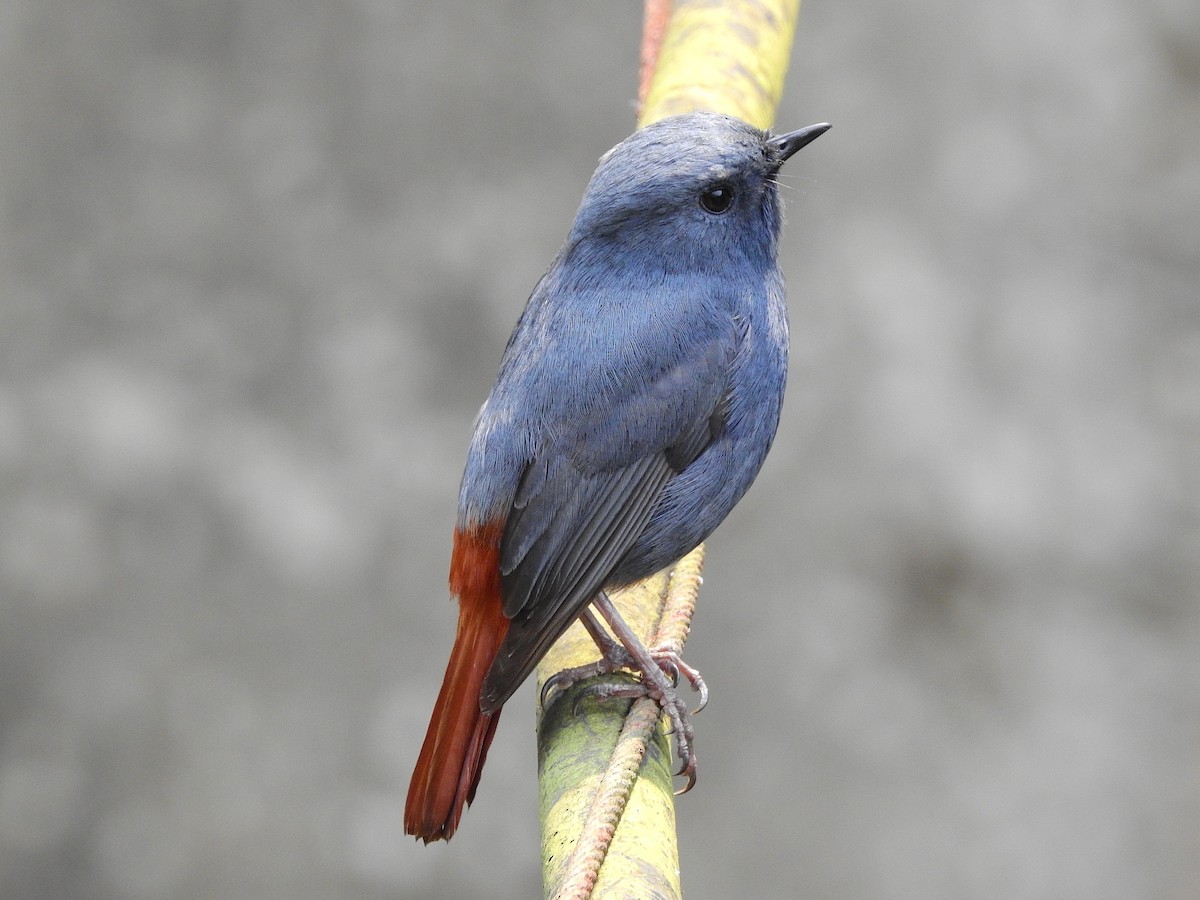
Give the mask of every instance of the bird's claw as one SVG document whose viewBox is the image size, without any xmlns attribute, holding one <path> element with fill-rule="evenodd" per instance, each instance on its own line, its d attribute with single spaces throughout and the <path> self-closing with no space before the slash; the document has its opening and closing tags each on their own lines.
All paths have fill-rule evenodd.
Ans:
<svg viewBox="0 0 1200 900">
<path fill-rule="evenodd" d="M 699 694 L 699 702 L 696 708 L 690 711 L 692 715 L 697 714 L 703 710 L 708 703 L 709 695 L 707 686 L 699 670 L 691 666 L 684 661 L 678 652 L 664 648 L 655 648 L 650 651 L 651 655 L 664 671 L 670 670 L 672 677 L 672 687 L 677 686 L 680 674 L 686 679 L 693 690 Z"/>
<path fill-rule="evenodd" d="M 683 763 L 679 771 L 675 773 L 675 777 L 687 776 L 688 780 L 686 785 L 674 792 L 677 797 L 687 793 L 695 786 L 697 779 L 697 771 L 696 760 L 694 752 L 690 752 L 688 757 Z"/>
<path fill-rule="evenodd" d="M 555 692 L 564 693 L 579 682 L 599 676 L 611 675 L 623 669 L 637 670 L 637 664 L 624 648 L 615 643 L 605 651 L 601 658 L 592 663 L 561 670 L 547 679 L 542 686 L 539 700 L 544 709 L 548 704 L 548 700 Z M 584 693 L 590 696 L 592 692 L 590 688 Z"/>
<path fill-rule="evenodd" d="M 676 794 L 688 793 L 694 786 L 697 779 L 697 765 L 696 754 L 693 746 L 694 732 L 690 723 L 686 706 L 672 688 L 657 696 L 651 692 L 647 691 L 658 703 L 663 712 L 667 715 L 676 744 L 676 754 L 682 763 L 675 776 L 687 776 L 688 782 Z"/>
</svg>

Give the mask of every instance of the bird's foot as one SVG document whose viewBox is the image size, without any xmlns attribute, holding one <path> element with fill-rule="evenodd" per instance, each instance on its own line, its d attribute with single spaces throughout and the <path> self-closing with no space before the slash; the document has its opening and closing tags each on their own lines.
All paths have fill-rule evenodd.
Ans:
<svg viewBox="0 0 1200 900">
<path fill-rule="evenodd" d="M 541 687 L 540 701 L 543 708 L 547 707 L 555 694 L 564 693 L 577 684 L 588 679 L 610 675 L 625 669 L 637 671 L 636 663 L 620 645 L 616 645 L 615 651 L 610 655 L 606 653 L 599 659 L 594 662 L 561 670 L 546 680 Z M 601 699 L 608 699 L 622 695 L 618 689 L 624 686 L 622 682 L 599 682 L 586 691 L 588 696 L 597 696 L 601 689 L 612 689 Z"/>
<path fill-rule="evenodd" d="M 694 736 L 687 706 L 675 691 L 681 674 L 699 695 L 699 703 L 693 713 L 699 713 L 708 702 L 708 689 L 699 671 L 685 662 L 677 651 L 665 647 L 645 648 L 621 621 L 605 595 L 600 593 L 603 603 L 593 600 L 617 633 L 621 641 L 613 640 L 587 609 L 581 620 L 600 650 L 601 658 L 593 663 L 564 670 L 549 678 L 542 687 L 541 700 L 543 707 L 555 692 L 563 692 L 583 680 L 614 674 L 622 670 L 629 670 L 641 676 L 638 682 L 600 680 L 583 688 L 574 700 L 576 711 L 582 699 L 638 698 L 647 696 L 656 701 L 671 723 L 681 767 L 677 774 L 688 778 L 687 784 L 678 793 L 686 793 L 695 785 L 697 776 L 696 754 L 693 746 Z M 618 618 L 615 624 L 609 613 Z"/>
<path fill-rule="evenodd" d="M 594 662 L 561 670 L 544 682 L 540 694 L 540 703 L 544 709 L 554 693 L 566 691 L 580 682 L 591 678 L 610 675 L 625 669 L 639 674 L 642 670 L 638 662 L 623 645 L 609 636 L 589 611 L 584 611 L 584 624 L 600 651 L 601 657 Z M 697 714 L 706 707 L 709 697 L 708 688 L 699 670 L 685 662 L 677 651 L 664 647 L 647 648 L 648 654 L 662 671 L 670 676 L 672 688 L 677 686 L 680 674 L 699 695 L 699 703 L 690 713 Z M 613 692 L 606 695 L 605 699 L 620 696 L 641 696 L 643 692 L 632 694 L 619 692 L 620 683 L 608 682 Z M 597 692 L 589 689 L 586 694 L 594 696 Z"/>
</svg>

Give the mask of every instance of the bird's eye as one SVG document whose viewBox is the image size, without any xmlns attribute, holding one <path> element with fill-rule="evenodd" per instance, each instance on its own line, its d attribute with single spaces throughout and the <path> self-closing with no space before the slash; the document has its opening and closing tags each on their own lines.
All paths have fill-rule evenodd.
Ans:
<svg viewBox="0 0 1200 900">
<path fill-rule="evenodd" d="M 720 214 L 726 212 L 732 204 L 734 197 L 734 190 L 727 184 L 721 183 L 703 191 L 700 195 L 699 202 L 703 209 L 714 214 Z"/>
</svg>

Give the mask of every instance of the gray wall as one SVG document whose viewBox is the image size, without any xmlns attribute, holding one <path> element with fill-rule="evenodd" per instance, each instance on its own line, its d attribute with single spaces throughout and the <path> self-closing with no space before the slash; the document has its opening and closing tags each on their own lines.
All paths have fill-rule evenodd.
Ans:
<svg viewBox="0 0 1200 900">
<path fill-rule="evenodd" d="M 631 130 L 640 6 L 634 3 L 203 0 L 2 0 L 0 19 L 0 892 L 4 898 L 526 898 L 538 892 L 532 697 L 527 686 L 507 710 L 477 802 L 451 846 L 421 847 L 402 835 L 403 795 L 450 644 L 454 617 L 444 588 L 456 489 L 471 421 L 523 299 L 562 239 L 596 157 Z M 689 898 L 1187 898 L 1200 878 L 1200 105 L 1200 8 L 1192 0 L 806 3 L 780 125 L 836 124 L 789 166 L 784 249 L 795 343 L 785 422 L 760 482 L 713 540 L 690 656 L 715 692 L 698 726 L 700 785 L 679 803 L 683 879 Z"/>
</svg>

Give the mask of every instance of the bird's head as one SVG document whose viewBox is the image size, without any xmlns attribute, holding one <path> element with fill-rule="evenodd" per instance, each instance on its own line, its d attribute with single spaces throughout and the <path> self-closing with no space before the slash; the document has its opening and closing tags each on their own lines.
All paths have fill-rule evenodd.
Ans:
<svg viewBox="0 0 1200 900">
<path fill-rule="evenodd" d="M 783 162 L 830 127 L 823 123 L 776 137 L 733 117 L 712 113 L 692 113 L 665 118 L 638 131 L 603 155 L 587 189 L 568 242 L 591 255 L 606 248 L 636 253 L 641 263 L 657 262 L 669 268 L 705 269 L 743 258 L 753 262 L 773 264 L 781 219 L 777 177 Z"/>
</svg>

